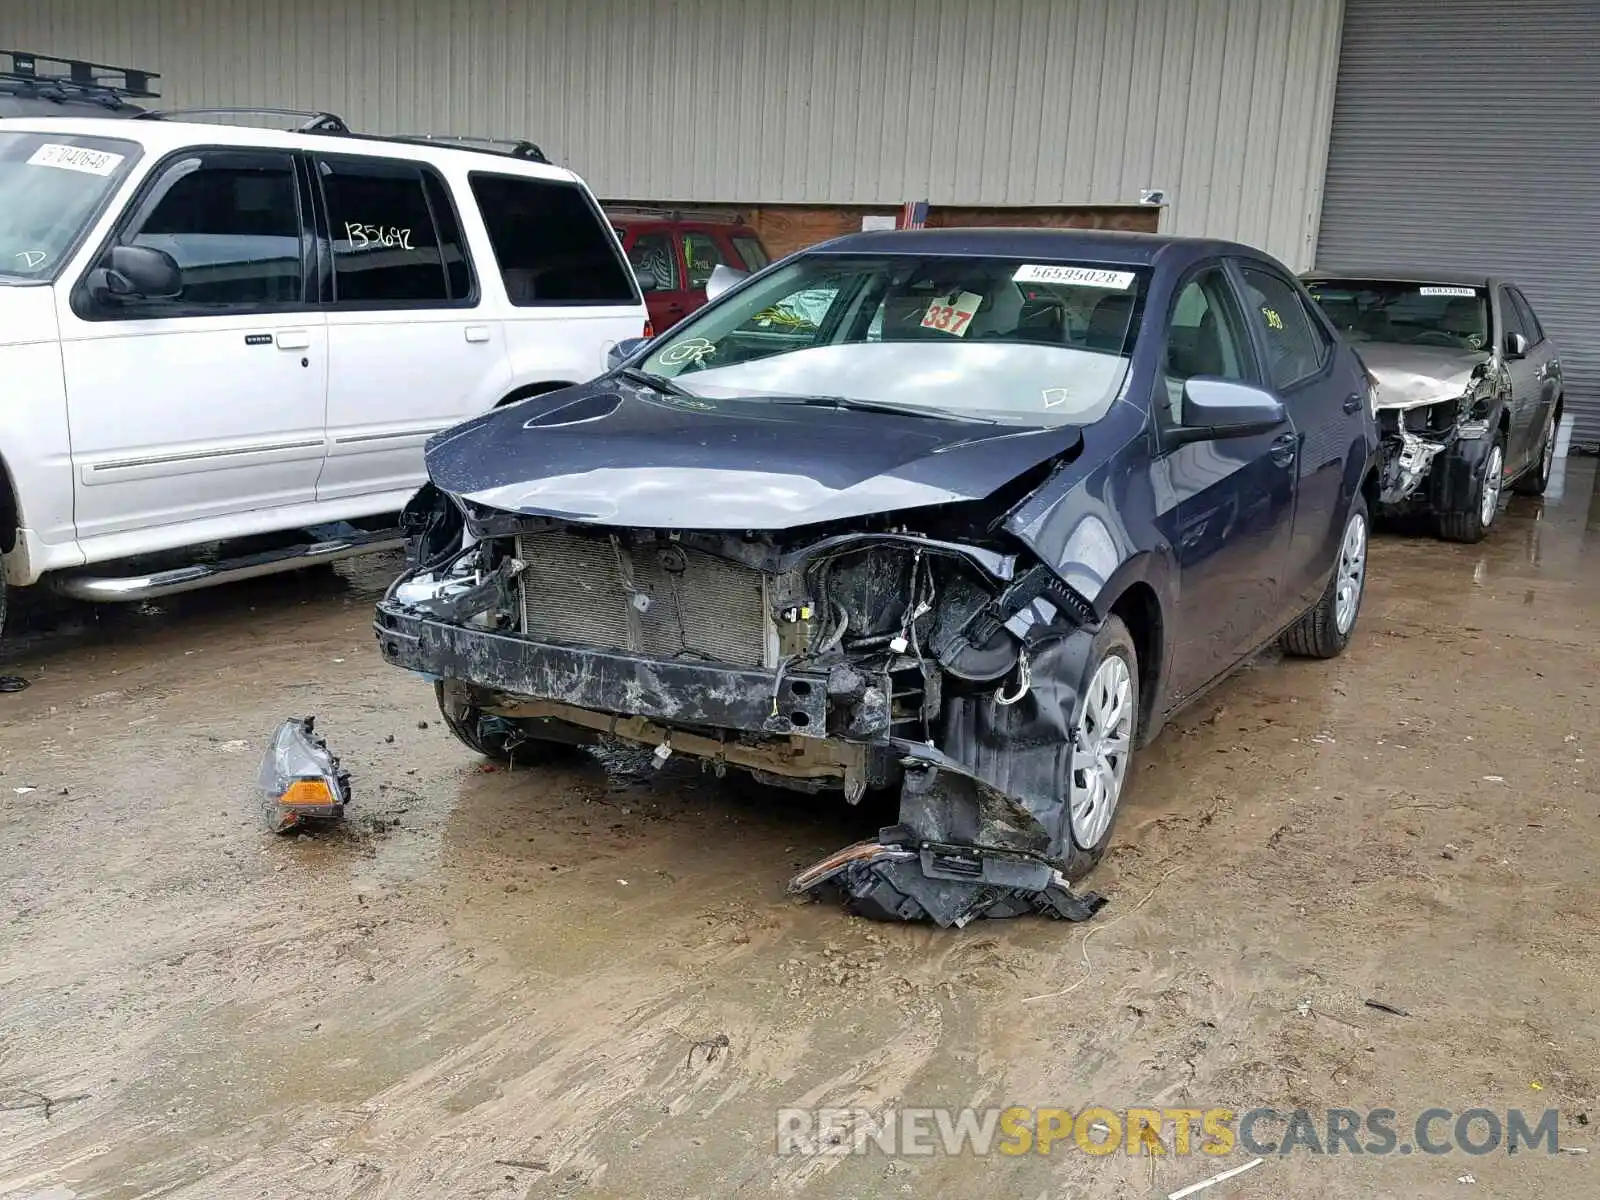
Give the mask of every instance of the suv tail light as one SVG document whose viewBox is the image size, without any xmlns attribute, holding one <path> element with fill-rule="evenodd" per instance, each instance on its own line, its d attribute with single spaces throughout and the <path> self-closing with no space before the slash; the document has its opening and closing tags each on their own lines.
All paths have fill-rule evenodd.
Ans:
<svg viewBox="0 0 1600 1200">
<path fill-rule="evenodd" d="M 652 323 L 648 318 L 643 325 L 642 337 L 646 339 L 652 339 L 655 335 L 655 331 Z"/>
</svg>

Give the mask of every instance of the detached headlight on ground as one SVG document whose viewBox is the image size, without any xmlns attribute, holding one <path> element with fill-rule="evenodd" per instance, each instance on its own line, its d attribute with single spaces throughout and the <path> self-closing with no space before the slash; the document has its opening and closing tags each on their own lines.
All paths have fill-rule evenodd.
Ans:
<svg viewBox="0 0 1600 1200">
<path fill-rule="evenodd" d="M 349 775 L 314 730 L 314 717 L 288 719 L 279 726 L 268 748 L 259 777 L 265 818 L 270 829 L 280 833 L 291 832 L 309 821 L 329 821 L 341 819 L 349 799 Z"/>
</svg>

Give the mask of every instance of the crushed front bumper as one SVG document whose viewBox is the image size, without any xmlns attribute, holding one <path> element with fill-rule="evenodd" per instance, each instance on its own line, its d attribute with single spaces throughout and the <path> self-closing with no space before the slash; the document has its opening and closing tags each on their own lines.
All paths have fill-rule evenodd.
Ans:
<svg viewBox="0 0 1600 1200">
<path fill-rule="evenodd" d="M 540 643 L 520 635 L 467 627 L 428 617 L 386 602 L 379 604 L 374 627 L 382 655 L 389 664 L 439 679 L 453 679 L 519 696 L 553 701 L 592 711 L 643 717 L 665 723 L 755 733 L 822 738 L 828 734 L 829 674 L 801 669 L 783 673 L 692 661 L 648 659 L 623 652 Z"/>
</svg>

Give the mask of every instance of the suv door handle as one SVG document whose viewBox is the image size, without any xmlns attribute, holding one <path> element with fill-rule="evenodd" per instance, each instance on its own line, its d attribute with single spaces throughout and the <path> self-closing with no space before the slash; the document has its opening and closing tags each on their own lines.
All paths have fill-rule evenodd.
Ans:
<svg viewBox="0 0 1600 1200">
<path fill-rule="evenodd" d="M 465 327 L 464 334 L 466 341 L 470 343 L 485 343 L 491 340 L 490 330 L 487 326 L 477 325 L 470 325 Z"/>
<path fill-rule="evenodd" d="M 1362 396 L 1358 393 L 1352 393 L 1344 399 L 1342 406 L 1343 412 L 1348 415 L 1353 415 L 1359 410 L 1362 404 Z"/>
<path fill-rule="evenodd" d="M 1296 456 L 1298 439 L 1296 434 L 1289 433 L 1278 436 L 1271 444 L 1270 451 L 1272 462 L 1281 467 L 1286 467 L 1294 462 Z"/>
<path fill-rule="evenodd" d="M 274 339 L 278 348 L 285 350 L 304 350 L 310 348 L 311 340 L 309 331 L 301 329 L 279 330 L 275 335 Z"/>
</svg>

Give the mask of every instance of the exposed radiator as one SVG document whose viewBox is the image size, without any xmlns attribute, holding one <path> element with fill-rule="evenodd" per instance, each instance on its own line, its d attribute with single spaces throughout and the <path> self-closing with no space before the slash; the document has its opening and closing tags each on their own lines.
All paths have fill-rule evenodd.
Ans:
<svg viewBox="0 0 1600 1200">
<path fill-rule="evenodd" d="M 633 547 L 605 536 L 584 537 L 559 528 L 519 535 L 517 555 L 527 566 L 521 577 L 523 632 L 536 639 L 628 651 L 650 657 L 699 659 L 741 666 L 774 665 L 775 649 L 769 651 L 770 610 L 765 577 L 760 571 L 669 542 Z"/>
</svg>

